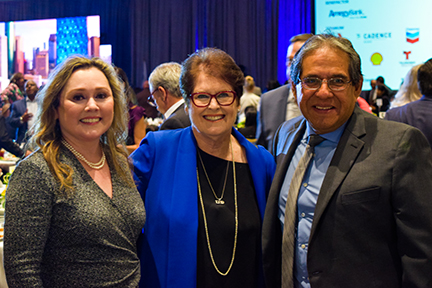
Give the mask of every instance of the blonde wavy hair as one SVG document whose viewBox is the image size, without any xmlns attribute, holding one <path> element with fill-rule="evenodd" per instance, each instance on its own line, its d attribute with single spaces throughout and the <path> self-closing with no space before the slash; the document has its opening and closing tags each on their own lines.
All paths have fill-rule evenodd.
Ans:
<svg viewBox="0 0 432 288">
<path fill-rule="evenodd" d="M 421 98 L 422 94 L 419 89 L 418 86 L 417 74 L 419 69 L 423 64 L 418 65 L 414 66 L 409 70 L 404 79 L 403 83 L 398 91 L 395 96 L 391 104 L 390 108 L 399 107 L 411 102 L 415 101 Z"/>
<path fill-rule="evenodd" d="M 48 82 L 38 94 L 39 106 L 35 124 L 33 128 L 33 135 L 29 142 L 30 147 L 35 148 L 39 146 L 48 164 L 51 171 L 60 183 L 60 190 L 58 193 L 67 197 L 72 196 L 74 189 L 72 184 L 73 168 L 59 161 L 62 135 L 58 119 L 56 119 L 56 112 L 59 106 L 62 91 L 73 73 L 78 70 L 86 70 L 94 67 L 100 70 L 106 77 L 110 86 L 114 100 L 114 115 L 112 124 L 108 130 L 99 138 L 105 153 L 112 159 L 114 168 L 125 181 L 133 188 L 134 184 L 127 162 L 127 153 L 124 145 L 126 137 L 128 116 L 126 102 L 126 98 L 124 95 L 123 87 L 113 67 L 98 58 L 89 58 L 82 56 L 71 56 L 64 61 L 61 65 L 57 66 L 50 76 Z"/>
</svg>

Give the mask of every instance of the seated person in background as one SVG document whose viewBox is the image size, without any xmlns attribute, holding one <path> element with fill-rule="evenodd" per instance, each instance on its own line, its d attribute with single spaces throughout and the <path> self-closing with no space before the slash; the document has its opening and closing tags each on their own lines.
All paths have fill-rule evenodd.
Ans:
<svg viewBox="0 0 432 288">
<path fill-rule="evenodd" d="M 359 107 L 363 110 L 369 112 L 367 113 L 372 113 L 372 110 L 367 101 L 361 97 L 358 97 L 357 99 L 357 103 Z"/>
<path fill-rule="evenodd" d="M 257 111 L 256 107 L 252 106 L 248 106 L 245 110 L 245 115 L 246 119 L 245 121 L 245 125 L 243 128 L 239 128 L 238 131 L 246 138 L 251 139 L 255 139 L 256 130 L 257 126 Z"/>
<path fill-rule="evenodd" d="M 139 92 L 137 92 L 136 96 L 139 107 L 140 106 L 144 108 L 146 113 L 147 118 L 151 118 L 154 119 L 160 117 L 162 117 L 157 109 L 153 103 L 150 104 L 148 100 L 151 96 L 149 88 L 149 83 L 147 79 L 143 84 L 143 90 Z"/>
<path fill-rule="evenodd" d="M 146 113 L 144 108 L 137 105 L 135 94 L 132 88 L 129 84 L 127 76 L 123 69 L 115 66 L 115 70 L 119 76 L 124 85 L 125 96 L 127 100 L 127 104 L 129 109 L 128 136 L 126 143 L 126 147 L 129 154 L 133 152 L 137 147 L 138 149 L 139 144 L 146 134 L 147 123 L 145 119 Z"/>
<path fill-rule="evenodd" d="M 377 85 L 377 97 L 374 105 L 371 106 L 372 110 L 372 111 L 375 115 L 379 115 L 379 112 L 384 112 L 388 110 L 390 103 L 390 96 L 388 91 L 385 87 L 381 85 Z"/>
<path fill-rule="evenodd" d="M 28 80 L 25 85 L 26 96 L 22 99 L 13 103 L 11 107 L 10 121 L 10 125 L 17 130 L 16 135 L 15 141 L 19 144 L 26 142 L 30 135 L 25 136 L 29 129 L 33 126 L 34 122 L 33 115 L 35 115 L 38 108 L 38 104 L 36 98 L 37 93 L 39 90 L 36 84 L 33 80 Z"/>
<path fill-rule="evenodd" d="M 180 64 L 173 62 L 160 64 L 153 70 L 149 77 L 149 85 L 152 97 L 159 112 L 164 113 L 164 122 L 160 125 L 159 130 L 169 130 L 183 128 L 190 126 L 189 116 L 185 113 L 184 99 L 182 98 L 179 86 L 179 80 L 181 69 Z"/>
<path fill-rule="evenodd" d="M 405 123 L 415 127 L 422 131 L 428 140 L 432 148 L 432 58 L 418 68 L 417 78 L 418 80 L 418 87 L 423 96 L 418 100 L 407 104 L 403 106 L 394 108 L 387 111 L 384 119 Z"/>
<path fill-rule="evenodd" d="M 411 68 L 406 75 L 404 79 L 403 83 L 398 91 L 395 95 L 393 100 L 390 105 L 390 109 L 393 108 L 402 106 L 406 104 L 420 99 L 422 95 L 418 87 L 417 73 L 422 63 Z"/>
<path fill-rule="evenodd" d="M 271 90 L 275 89 L 281 86 L 280 82 L 277 80 L 269 80 L 267 83 L 266 87 L 266 91 L 264 92 L 267 92 Z"/>
<path fill-rule="evenodd" d="M 1 114 L 0 116 L 0 149 L 3 148 L 7 151 L 14 155 L 18 157 L 22 157 L 25 153 L 24 152 L 17 143 L 13 142 L 9 136 L 8 132 L 7 131 L 6 119 Z M 26 156 L 30 154 L 30 152 L 26 154 Z M 6 104 L 4 105 L 8 105 L 10 104 Z"/>
<path fill-rule="evenodd" d="M 2 104 L 15 102 L 15 101 L 23 99 L 24 91 L 24 85 L 25 81 L 24 76 L 22 73 L 18 72 L 18 73 L 13 74 L 10 80 L 10 82 L 8 86 L 0 95 Z"/>
<path fill-rule="evenodd" d="M 124 141 L 127 124 L 126 103 L 120 82 L 112 66 L 97 58 L 88 59 L 79 55 L 67 59 L 55 69 L 41 93 L 41 107 L 36 117 L 35 133 L 30 140 L 31 144 L 37 145 L 39 149 L 18 164 L 9 182 L 7 190 L 4 237 L 4 263 L 7 281 L 10 287 L 137 287 L 140 277 L 140 266 L 136 243 L 145 221 L 145 210 L 130 173 L 125 150 L 118 146 Z"/>
<path fill-rule="evenodd" d="M 250 76 L 246 76 L 245 78 L 244 85 L 244 92 L 240 99 L 240 110 L 238 114 L 239 116 L 238 122 L 243 122 L 245 119 L 245 111 L 246 107 L 252 106 L 256 108 L 258 111 L 258 106 L 260 99 L 260 97 L 253 93 L 255 85 L 254 79 Z"/>
</svg>

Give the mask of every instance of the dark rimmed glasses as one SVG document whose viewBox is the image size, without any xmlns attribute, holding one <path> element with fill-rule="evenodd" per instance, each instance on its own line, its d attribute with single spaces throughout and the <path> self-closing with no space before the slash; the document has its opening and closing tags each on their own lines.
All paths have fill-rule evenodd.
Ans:
<svg viewBox="0 0 432 288">
<path fill-rule="evenodd" d="M 302 87 L 307 90 L 319 90 L 323 82 L 326 82 L 330 90 L 335 91 L 341 91 L 346 89 L 348 85 L 348 84 L 352 82 L 347 80 L 346 79 L 337 77 L 335 78 L 325 79 L 321 79 L 317 77 L 307 77 L 303 79 L 298 80 L 302 83 Z"/>
<path fill-rule="evenodd" d="M 234 102 L 237 95 L 236 92 L 232 91 L 222 91 L 215 94 L 212 94 L 204 92 L 196 92 L 191 94 L 190 97 L 194 105 L 201 108 L 209 106 L 211 102 L 212 98 L 215 98 L 217 102 L 220 106 L 230 106 Z"/>
<path fill-rule="evenodd" d="M 154 96 L 154 92 L 155 94 L 159 89 L 159 87 L 158 87 L 152 92 L 151 92 L 147 99 L 147 101 L 151 106 L 156 107 L 155 101 L 153 97 Z"/>
</svg>

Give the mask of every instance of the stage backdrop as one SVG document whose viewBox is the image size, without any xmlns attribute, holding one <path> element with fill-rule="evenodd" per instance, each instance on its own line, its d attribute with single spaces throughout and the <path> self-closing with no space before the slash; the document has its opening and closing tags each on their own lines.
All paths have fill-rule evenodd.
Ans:
<svg viewBox="0 0 432 288">
<path fill-rule="evenodd" d="M 432 31 L 430 21 L 430 15 L 432 8 L 432 1 L 416 0 L 405 1 L 401 0 L 315 0 L 316 22 L 316 30 L 318 34 L 327 30 L 349 39 L 361 57 L 362 63 L 362 71 L 364 75 L 364 90 L 370 90 L 370 80 L 375 79 L 379 76 L 383 76 L 387 85 L 394 90 L 398 90 L 403 79 L 412 66 L 423 63 L 432 57 Z"/>
<path fill-rule="evenodd" d="M 149 73 L 160 63 L 170 61 L 181 62 L 198 48 L 207 47 L 221 48 L 230 54 L 238 64 L 244 66 L 246 74 L 253 76 L 263 89 L 269 79 L 277 79 L 281 82 L 285 82 L 284 67 L 286 50 L 289 38 L 298 33 L 311 32 L 312 15 L 311 0 L 235 0 L 117 0 L 56 0 L 10 0 L 0 2 L 0 21 L 27 20 L 96 15 L 100 15 L 100 44 L 112 44 L 112 62 L 126 71 L 133 85 L 140 86 Z"/>
</svg>

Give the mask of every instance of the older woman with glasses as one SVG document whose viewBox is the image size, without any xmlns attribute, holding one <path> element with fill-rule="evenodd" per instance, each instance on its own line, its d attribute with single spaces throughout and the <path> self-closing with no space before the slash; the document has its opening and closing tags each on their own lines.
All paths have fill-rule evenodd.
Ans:
<svg viewBox="0 0 432 288">
<path fill-rule="evenodd" d="M 218 49 L 206 48 L 193 53 L 183 64 L 180 80 L 180 87 L 192 125 L 185 129 L 149 133 L 138 148 L 131 156 L 136 182 L 146 206 L 147 220 L 142 239 L 142 270 L 141 287 L 262 287 L 261 266 L 261 224 L 267 197 L 275 167 L 274 159 L 264 148 L 254 146 L 233 128 L 239 108 L 239 99 L 244 81 L 243 73 L 228 54 Z"/>
</svg>

